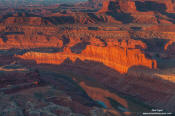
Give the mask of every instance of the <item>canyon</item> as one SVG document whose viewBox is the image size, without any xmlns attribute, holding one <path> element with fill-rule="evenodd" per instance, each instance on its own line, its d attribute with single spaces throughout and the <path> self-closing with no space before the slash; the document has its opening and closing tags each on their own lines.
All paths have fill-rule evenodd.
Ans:
<svg viewBox="0 0 175 116">
<path fill-rule="evenodd" d="M 23 2 L 19 5 L 7 3 L 1 1 L 0 16 L 0 115 L 11 116 L 39 116 L 43 115 L 50 116 L 121 116 L 132 116 L 141 115 L 145 112 L 155 113 L 151 109 L 161 109 L 163 113 L 168 113 L 172 116 L 175 112 L 174 92 L 175 86 L 175 29 L 175 0 L 90 0 L 86 1 L 77 2 L 73 4 L 52 2 L 48 4 L 43 3 L 39 5 L 31 2 L 30 4 Z"/>
</svg>

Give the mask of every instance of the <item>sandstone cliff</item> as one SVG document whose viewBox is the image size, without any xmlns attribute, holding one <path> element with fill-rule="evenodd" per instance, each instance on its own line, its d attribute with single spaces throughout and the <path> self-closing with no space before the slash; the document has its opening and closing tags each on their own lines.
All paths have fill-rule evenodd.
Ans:
<svg viewBox="0 0 175 116">
<path fill-rule="evenodd" d="M 64 62 L 67 58 L 73 61 L 73 62 L 77 59 L 79 59 L 83 61 L 88 60 L 102 63 L 109 67 L 114 69 L 122 73 L 126 73 L 130 67 L 137 65 L 142 65 L 151 68 L 155 69 L 157 66 L 156 62 L 155 60 L 147 59 L 143 53 L 138 49 L 130 49 L 117 47 L 100 47 L 89 45 L 79 54 L 72 53 L 69 49 L 70 48 L 65 49 L 64 52 L 51 54 L 47 53 L 41 53 L 33 52 L 29 52 L 17 57 L 28 60 L 35 60 L 38 64 L 42 63 L 51 64 L 60 64 Z"/>
</svg>

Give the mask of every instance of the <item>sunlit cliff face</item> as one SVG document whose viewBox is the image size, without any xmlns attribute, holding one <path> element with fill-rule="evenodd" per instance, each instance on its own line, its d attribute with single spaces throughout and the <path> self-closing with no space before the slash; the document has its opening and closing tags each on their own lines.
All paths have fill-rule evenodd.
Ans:
<svg viewBox="0 0 175 116">
<path fill-rule="evenodd" d="M 167 111 L 175 112 L 174 94 L 175 84 L 175 24 L 175 1 L 171 0 L 90 0 L 84 2 L 80 0 L 73 1 L 67 0 L 10 0 L 0 0 L 0 90 L 9 95 L 20 94 L 30 96 L 37 107 L 31 110 L 41 111 L 43 106 L 51 107 L 48 102 L 52 102 L 57 109 L 57 105 L 66 106 L 62 110 L 54 111 L 61 114 L 68 106 L 67 112 L 83 113 L 86 116 L 91 116 L 99 108 L 98 116 L 106 115 L 111 113 L 115 116 L 126 115 L 130 116 L 130 113 L 137 112 L 141 110 L 146 111 L 153 107 L 164 109 Z M 32 95 L 35 94 L 34 90 L 39 91 L 50 90 L 49 87 L 54 88 L 54 92 L 46 92 L 44 98 L 37 94 L 35 99 Z M 5 96 L 0 102 L 0 112 L 1 110 L 1 103 L 4 99 L 8 102 L 8 97 Z M 59 89 L 62 93 L 59 94 L 53 93 Z M 21 107 L 26 107 L 19 99 Z M 24 110 L 24 112 L 29 112 L 30 110 Z M 49 113 L 53 111 L 47 109 Z M 31 98 L 27 97 L 25 100 Z M 100 106 L 97 101 L 101 103 Z M 71 2 L 77 2 L 74 4 Z"/>
<path fill-rule="evenodd" d="M 42 63 L 49 64 L 59 64 L 63 63 L 66 59 L 69 59 L 74 62 L 75 61 L 78 59 L 82 60 L 83 61 L 87 60 L 92 61 L 103 63 L 103 64 L 120 72 L 121 73 L 127 73 L 128 69 L 132 67 L 132 66 L 136 66 L 139 65 L 147 67 L 151 69 L 156 69 L 157 67 L 157 65 L 156 60 L 149 59 L 138 49 L 128 49 L 126 44 L 123 49 L 118 46 L 108 46 L 104 47 L 89 45 L 87 45 L 85 49 L 82 50 L 80 54 L 72 53 L 70 49 L 69 48 L 65 48 L 63 52 L 59 53 L 54 53 L 52 54 L 48 53 L 44 53 L 30 52 L 23 54 L 25 55 L 17 56 L 17 57 L 28 60 L 35 60 L 38 64 Z M 115 42 L 112 43 L 115 44 Z"/>
</svg>

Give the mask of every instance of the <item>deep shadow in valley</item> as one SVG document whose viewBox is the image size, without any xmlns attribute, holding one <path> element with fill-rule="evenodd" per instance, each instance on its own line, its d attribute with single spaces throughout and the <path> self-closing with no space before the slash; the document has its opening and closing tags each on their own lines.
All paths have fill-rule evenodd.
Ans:
<svg viewBox="0 0 175 116">
<path fill-rule="evenodd" d="M 136 95 L 133 94 L 139 94 L 140 89 L 142 91 L 144 90 L 148 92 L 151 91 L 151 88 L 147 88 L 140 86 L 138 93 L 136 92 L 137 93 L 134 92 L 134 88 L 138 86 L 137 85 L 133 86 L 132 83 L 128 83 L 127 80 L 134 79 L 136 82 L 141 80 L 142 84 L 144 81 L 145 83 L 144 76 L 142 81 L 140 77 L 136 77 L 124 74 L 124 75 L 100 63 L 89 61 L 82 61 L 77 59 L 75 62 L 70 61 L 72 60 L 66 59 L 63 64 L 57 65 L 41 64 L 33 65 L 29 68 L 36 68 L 42 76 L 41 75 L 41 80 L 45 80 L 43 81 L 50 83 L 48 84 L 56 85 L 58 88 L 71 93 L 72 98 L 75 95 L 77 98 L 77 95 L 81 96 L 84 99 L 88 98 L 86 97 L 82 94 L 78 94 L 79 93 L 76 88 L 75 90 L 74 88 L 74 84 L 79 84 L 82 82 L 86 83 L 87 86 L 91 87 L 95 90 L 101 89 L 105 91 L 106 90 L 110 93 L 112 93 L 118 96 L 119 96 L 127 101 L 128 107 L 122 106 L 122 108 L 126 108 L 129 112 L 139 112 L 150 111 L 152 107 L 149 106 L 144 103 L 144 99 L 145 100 L 144 96 Z M 125 88 L 130 88 L 131 85 L 131 91 L 129 92 L 125 91 L 124 87 Z M 152 81 L 153 80 L 154 82 L 154 79 L 150 78 L 148 78 L 146 82 Z M 150 93 L 149 98 L 151 98 L 154 93 Z M 103 96 L 105 100 L 107 99 L 110 101 L 106 96 Z M 109 93 L 109 98 L 113 99 Z M 115 105 L 119 101 L 115 101 Z M 117 111 L 121 111 L 120 107 Z M 122 114 L 123 110 L 122 109 L 121 114 Z M 81 88 L 84 89 L 85 91 L 85 88 Z M 62 78 L 65 77 L 67 78 Z M 101 98 L 100 94 L 99 95 Z M 106 101 L 101 101 L 104 102 Z"/>
<path fill-rule="evenodd" d="M 173 83 L 166 81 L 155 76 L 151 77 L 151 75 L 155 72 L 145 67 L 136 66 L 130 67 L 127 74 L 121 74 L 115 70 L 108 67 L 101 63 L 86 60 L 82 61 L 78 59 L 73 63 L 68 57 L 61 65 L 41 64 L 37 64 L 33 61 L 22 60 L 17 58 L 11 58 L 9 63 L 13 61 L 17 64 L 21 64 L 29 69 L 34 71 L 34 72 L 38 73 L 39 77 L 39 84 L 43 83 L 47 85 L 51 85 L 57 89 L 64 91 L 72 97 L 73 101 L 78 102 L 84 106 L 90 107 L 95 106 L 100 107 L 104 107 L 103 104 L 107 105 L 107 108 L 112 106 L 118 112 L 124 116 L 124 111 L 133 112 L 139 112 L 150 111 L 152 107 L 164 108 L 163 106 L 159 106 L 159 102 L 165 102 L 166 98 L 168 97 L 170 93 L 166 93 L 167 89 L 170 91 L 174 90 L 175 86 Z M 125 100 L 127 104 L 127 108 L 121 101 L 117 101 L 117 96 Z M 163 91 L 156 90 L 160 88 L 160 84 Z M 91 93 L 97 93 L 96 97 Z M 80 84 L 85 82 L 85 85 Z M 101 102 L 95 102 L 99 100 Z M 88 112 L 82 112 L 86 114 Z"/>
</svg>

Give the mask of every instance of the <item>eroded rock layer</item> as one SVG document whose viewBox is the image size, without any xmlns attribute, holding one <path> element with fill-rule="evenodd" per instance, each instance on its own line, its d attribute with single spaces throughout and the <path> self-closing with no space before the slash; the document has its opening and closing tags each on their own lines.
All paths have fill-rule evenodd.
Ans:
<svg viewBox="0 0 175 116">
<path fill-rule="evenodd" d="M 47 5 L 44 1 L 40 4 L 21 0 L 21 4 L 16 5 L 19 1 L 12 3 L 0 0 L 0 94 L 0 115 L 7 114 L 11 116 L 51 115 L 54 116 L 58 115 L 93 116 L 134 116 L 143 114 L 136 114 L 133 112 L 149 112 L 153 109 L 163 109 L 162 113 L 169 112 L 175 113 L 174 93 L 175 85 L 175 24 L 175 0 L 91 0 L 74 4 L 53 4 L 53 0 Z"/>
<path fill-rule="evenodd" d="M 131 50 L 126 48 L 112 47 L 98 47 L 89 45 L 79 54 L 75 54 L 70 52 L 69 49 L 65 49 L 65 51 L 61 53 L 55 53 L 53 54 L 45 53 L 29 52 L 21 56 L 17 56 L 17 57 L 28 60 L 35 60 L 38 64 L 42 63 L 51 64 L 59 64 L 63 63 L 66 59 L 69 59 L 74 62 L 77 59 L 79 59 L 83 61 L 88 60 L 102 63 L 109 67 L 114 69 L 122 73 L 126 73 L 130 67 L 140 65 L 145 66 L 152 69 L 156 69 L 157 67 L 156 61 L 155 60 L 147 59 L 143 53 L 140 50 L 136 49 Z"/>
</svg>

